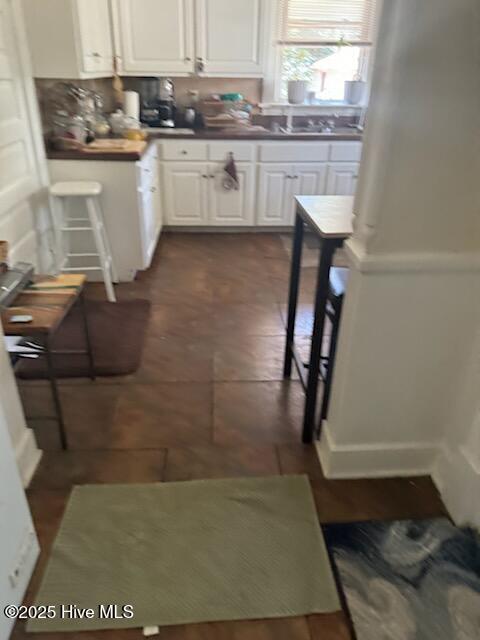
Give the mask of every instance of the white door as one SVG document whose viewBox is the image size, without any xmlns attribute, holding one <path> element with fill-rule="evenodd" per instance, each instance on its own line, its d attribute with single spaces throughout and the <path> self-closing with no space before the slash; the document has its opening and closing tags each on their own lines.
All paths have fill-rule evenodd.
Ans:
<svg viewBox="0 0 480 640">
<path fill-rule="evenodd" d="M 120 71 L 128 74 L 151 75 L 165 75 L 174 74 L 187 75 L 194 70 L 194 28 L 193 23 L 194 15 L 193 0 L 115 0 L 114 5 L 115 17 L 117 22 L 120 50 Z"/>
<path fill-rule="evenodd" d="M 164 184 L 165 192 L 164 196 L 166 220 L 169 225 L 180 225 L 195 226 L 208 224 L 207 196 L 208 186 L 208 167 L 206 163 L 169 162 L 164 165 Z"/>
<path fill-rule="evenodd" d="M 82 51 L 83 70 L 86 72 L 113 72 L 113 57 L 112 36 L 109 5 L 109 0 L 76 0 L 77 14 L 79 25 L 80 38 Z"/>
<path fill-rule="evenodd" d="M 10 242 L 10 259 L 15 260 L 23 260 L 37 262 L 38 250 L 34 212 L 29 199 L 40 187 L 30 126 L 29 116 L 27 112 L 18 45 L 14 31 L 11 3 L 4 0 L 0 0 L 0 238 Z"/>
<path fill-rule="evenodd" d="M 259 173 L 258 198 L 258 218 L 257 222 L 259 225 L 272 226 L 286 226 L 292 224 L 293 179 L 294 171 L 293 165 L 280 163 L 260 164 Z"/>
<path fill-rule="evenodd" d="M 210 75 L 262 76 L 262 39 L 261 35 L 263 20 L 264 0 L 197 0 L 196 34 L 197 38 L 197 62 L 203 63 L 203 74 Z"/>
<path fill-rule="evenodd" d="M 254 172 L 253 165 L 249 163 L 236 163 L 239 185 L 239 189 L 226 190 L 223 185 L 224 174 L 223 164 L 209 164 L 208 199 L 209 222 L 213 225 L 228 226 L 254 225 Z"/>
<path fill-rule="evenodd" d="M 24 259 L 36 262 L 37 248 L 32 205 L 28 202 L 31 195 L 38 197 L 40 182 L 38 175 L 29 118 L 26 106 L 26 84 L 24 80 L 26 55 L 25 49 L 21 44 L 24 40 L 24 33 L 19 34 L 19 3 L 4 0 L 0 0 L 0 238 L 10 241 L 12 259 Z M 39 457 L 32 431 L 26 426 L 9 360 L 4 347 L 3 331 L 0 326 L 0 612 L 0 640 L 6 640 L 14 623 L 3 615 L 5 605 L 18 605 L 22 600 L 38 554 L 38 546 L 22 487 L 14 454 L 16 450 L 20 467 L 26 481 Z"/>
<path fill-rule="evenodd" d="M 351 196 L 355 194 L 358 177 L 359 163 L 334 163 L 336 164 L 328 164 L 327 185 L 326 195 L 338 195 Z"/>
</svg>

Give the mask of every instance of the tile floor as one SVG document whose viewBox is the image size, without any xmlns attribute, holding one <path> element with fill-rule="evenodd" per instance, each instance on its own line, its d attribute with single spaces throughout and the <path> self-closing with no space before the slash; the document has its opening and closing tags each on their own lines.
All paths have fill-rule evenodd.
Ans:
<svg viewBox="0 0 480 640">
<path fill-rule="evenodd" d="M 298 380 L 282 381 L 282 360 L 284 341 L 284 316 L 289 270 L 288 254 L 278 234 L 163 234 L 152 268 L 133 283 L 117 286 L 119 299 L 146 297 L 153 305 L 140 371 L 131 376 L 90 381 L 76 380 L 62 382 L 61 389 L 71 447 L 69 453 L 60 452 L 55 424 L 45 420 L 31 422 L 44 455 L 28 494 L 43 553 L 26 597 L 29 602 L 34 595 L 72 485 L 84 483 L 179 481 L 206 478 L 306 473 L 310 478 L 320 522 L 437 516 L 445 510 L 429 478 L 348 481 L 329 481 L 323 477 L 313 449 L 299 445 L 303 400 Z M 161 630 L 161 640 L 347 640 L 351 637 L 345 613 L 291 619 L 192 625 Z M 315 277 L 314 268 L 304 268 L 298 334 L 308 352 L 308 334 Z M 43 381 L 21 384 L 26 410 L 37 415 L 48 415 L 49 394 Z M 69 634 L 71 640 L 126 640 L 142 637 L 139 631 Z M 18 640 L 28 637 L 22 625 L 17 626 L 12 637 Z M 101 286 L 90 285 L 89 296 L 103 298 Z M 46 634 L 41 640 L 61 640 L 62 634 Z"/>
</svg>

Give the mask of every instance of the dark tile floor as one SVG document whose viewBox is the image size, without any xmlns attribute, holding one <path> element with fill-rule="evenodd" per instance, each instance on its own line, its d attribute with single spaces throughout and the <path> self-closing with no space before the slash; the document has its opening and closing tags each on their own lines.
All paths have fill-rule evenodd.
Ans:
<svg viewBox="0 0 480 640">
<path fill-rule="evenodd" d="M 429 478 L 349 481 L 325 480 L 313 449 L 299 445 L 303 400 L 298 380 L 284 382 L 281 375 L 284 340 L 283 316 L 287 293 L 289 258 L 277 234 L 164 234 L 151 269 L 133 283 L 117 286 L 119 299 L 144 297 L 154 304 L 141 366 L 137 374 L 120 378 L 63 381 L 60 386 L 71 447 L 68 453 L 60 452 L 55 424 L 45 420 L 31 422 L 45 455 L 27 494 L 42 547 L 41 558 L 26 597 L 30 601 L 35 593 L 72 486 L 83 483 L 182 481 L 205 478 L 308 473 L 321 522 L 436 516 L 443 513 L 442 504 Z M 167 640 L 349 640 L 350 634 L 345 613 L 291 619 L 205 624 L 163 629 L 160 638 Z M 298 332 L 304 348 L 308 353 L 307 335 L 310 324 L 315 270 L 307 267 L 304 271 Z M 36 415 L 47 415 L 50 408 L 48 390 L 43 382 L 21 383 L 26 410 Z M 139 631 L 69 634 L 71 640 L 128 640 L 142 637 Z M 104 298 L 102 286 L 90 285 L 89 296 Z M 12 636 L 18 640 L 29 636 L 20 624 Z M 62 634 L 46 634 L 41 640 L 63 640 Z"/>
</svg>

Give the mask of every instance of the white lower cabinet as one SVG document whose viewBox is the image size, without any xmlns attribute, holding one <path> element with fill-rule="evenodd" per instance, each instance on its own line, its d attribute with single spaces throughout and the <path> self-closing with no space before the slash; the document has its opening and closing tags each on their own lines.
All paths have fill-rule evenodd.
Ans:
<svg viewBox="0 0 480 640">
<path fill-rule="evenodd" d="M 49 160 L 48 165 L 51 183 L 62 181 L 99 181 L 103 188 L 101 199 L 106 228 L 120 282 L 128 282 L 133 280 L 137 271 L 147 269 L 150 265 L 162 226 L 162 207 L 158 171 L 159 167 L 155 146 L 147 151 L 142 160 L 137 162 L 93 160 Z M 90 253 L 94 250 L 92 234 L 78 234 L 73 248 L 82 252 Z M 81 198 L 75 198 L 66 203 L 68 214 L 74 217 L 85 217 L 85 204 Z M 101 279 L 101 272 L 91 272 L 92 279 Z"/>
<path fill-rule="evenodd" d="M 166 220 L 169 225 L 176 225 L 199 226 L 208 224 L 206 200 L 207 192 L 208 168 L 206 163 L 180 162 L 166 162 L 163 167 L 164 183 L 164 199 L 166 211 Z"/>
<path fill-rule="evenodd" d="M 358 177 L 359 163 L 340 163 L 329 164 L 328 169 L 326 193 L 328 195 L 340 195 L 351 196 L 355 194 Z"/>
<path fill-rule="evenodd" d="M 257 224 L 264 226 L 285 226 L 291 224 L 293 178 L 293 165 L 278 163 L 261 164 L 259 168 L 258 196 L 257 205 Z"/>
<path fill-rule="evenodd" d="M 261 143 L 232 141 L 169 141 L 159 143 L 159 156 L 163 161 L 163 187 L 166 223 L 172 226 L 244 226 L 287 227 L 294 224 L 295 207 L 294 196 L 299 195 L 354 195 L 360 163 L 353 160 L 361 154 L 361 143 L 355 142 L 276 142 Z M 230 153 L 234 154 L 239 180 L 239 190 L 226 190 L 223 185 L 225 163 Z M 334 157 L 343 158 L 343 161 L 331 162 Z"/>
<path fill-rule="evenodd" d="M 150 265 L 162 227 L 162 208 L 159 188 L 158 173 L 155 171 L 155 178 L 144 189 L 138 188 L 138 205 L 140 213 L 141 228 L 140 228 L 144 259 L 145 269 Z"/>
<path fill-rule="evenodd" d="M 254 224 L 254 187 L 253 166 L 248 163 L 237 163 L 237 169 L 239 184 L 239 190 L 227 190 L 223 187 L 224 163 L 165 162 L 164 166 L 164 191 L 168 225 L 175 226 L 187 225 L 192 226 L 214 225 L 223 226 L 242 226 Z"/>
<path fill-rule="evenodd" d="M 295 206 L 294 195 L 320 195 L 325 193 L 327 170 L 327 165 L 322 163 L 308 163 L 294 164 L 272 163 L 270 164 L 261 164 L 259 170 L 258 203 L 258 215 L 257 220 L 259 225 L 270 226 L 285 226 L 292 225 L 294 221 Z"/>
<path fill-rule="evenodd" d="M 223 185 L 224 172 L 223 165 L 209 164 L 208 215 L 210 224 L 222 226 L 241 226 L 245 225 L 252 226 L 255 222 L 255 189 L 253 165 L 245 163 L 236 163 L 239 186 L 238 190 L 226 190 Z"/>
</svg>

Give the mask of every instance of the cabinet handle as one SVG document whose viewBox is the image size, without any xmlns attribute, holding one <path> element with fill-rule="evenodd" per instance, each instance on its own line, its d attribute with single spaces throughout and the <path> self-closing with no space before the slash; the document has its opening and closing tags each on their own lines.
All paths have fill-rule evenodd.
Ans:
<svg viewBox="0 0 480 640">
<path fill-rule="evenodd" d="M 101 54 L 97 52 L 93 52 L 92 55 L 92 56 L 96 58 L 100 58 L 101 56 Z"/>
<path fill-rule="evenodd" d="M 188 152 L 185 150 L 181 150 L 181 154 L 183 155 L 187 155 Z"/>
<path fill-rule="evenodd" d="M 210 179 L 214 179 L 215 178 L 215 174 L 210 174 L 209 177 Z"/>
<path fill-rule="evenodd" d="M 190 62 L 192 60 L 191 57 L 187 57 L 189 56 L 185 57 L 185 60 L 186 62 Z"/>
<path fill-rule="evenodd" d="M 150 191 L 153 193 L 155 193 L 157 191 L 156 187 L 151 187 Z"/>
<path fill-rule="evenodd" d="M 207 179 L 208 177 L 208 175 L 204 174 L 202 174 L 202 178 Z"/>
</svg>

